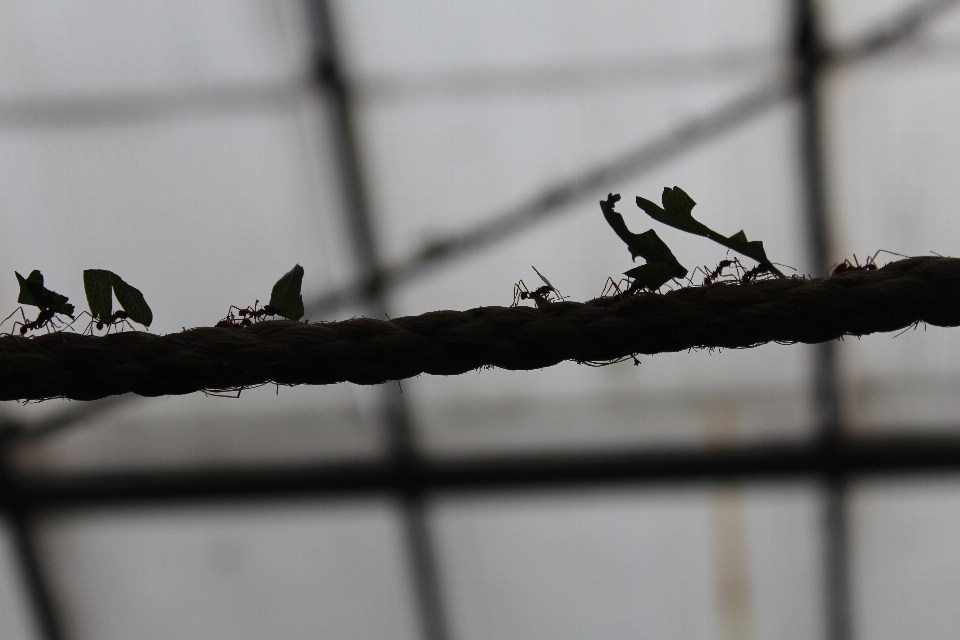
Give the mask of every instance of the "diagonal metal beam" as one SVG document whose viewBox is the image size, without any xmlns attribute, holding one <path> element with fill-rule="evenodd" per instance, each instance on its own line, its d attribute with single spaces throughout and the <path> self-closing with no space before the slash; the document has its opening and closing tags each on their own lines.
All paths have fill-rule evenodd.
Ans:
<svg viewBox="0 0 960 640">
<path fill-rule="evenodd" d="M 331 122 L 331 137 L 338 167 L 347 225 L 353 246 L 356 269 L 361 280 L 375 279 L 380 267 L 371 211 L 368 204 L 360 158 L 359 138 L 351 97 L 337 46 L 337 35 L 328 0 L 308 0 L 307 8 L 315 51 L 316 84 L 325 94 L 328 100 Z M 448 637 L 427 505 L 419 483 L 415 480 L 418 456 L 410 413 L 398 385 L 386 384 L 379 387 L 381 419 L 387 430 L 389 455 L 400 474 L 396 487 L 401 507 L 405 539 L 411 567 L 421 630 L 426 640 L 444 640 Z M 388 314 L 384 290 L 377 288 L 364 302 L 373 318 Z"/>
<path fill-rule="evenodd" d="M 63 636 L 60 619 L 41 566 L 35 538 L 35 525 L 33 521 L 33 510 L 37 506 L 17 490 L 19 484 L 9 466 L 8 437 L 0 433 L 0 517 L 9 523 L 16 559 L 19 564 L 22 584 L 30 602 L 35 627 L 43 640 L 60 640 Z"/>
<path fill-rule="evenodd" d="M 798 68 L 798 141 L 800 180 L 805 213 L 804 223 L 807 233 L 807 251 L 811 268 L 816 276 L 829 270 L 833 255 L 826 187 L 827 175 L 824 145 L 822 84 L 826 58 L 818 11 L 814 0 L 796 0 L 794 8 L 794 55 Z M 823 552 L 824 606 L 828 640 L 849 640 L 850 632 L 848 546 L 846 520 L 846 479 L 829 466 L 821 479 L 824 499 L 822 528 Z M 813 346 L 812 389 L 817 435 L 826 458 L 831 459 L 837 457 L 842 435 L 840 416 L 836 342 L 826 342 Z M 891 42 L 889 30 L 867 39 L 845 57 L 852 59 L 862 57 L 872 50 L 880 50 Z M 919 22 L 911 12 L 904 23 L 912 28 Z"/>
</svg>

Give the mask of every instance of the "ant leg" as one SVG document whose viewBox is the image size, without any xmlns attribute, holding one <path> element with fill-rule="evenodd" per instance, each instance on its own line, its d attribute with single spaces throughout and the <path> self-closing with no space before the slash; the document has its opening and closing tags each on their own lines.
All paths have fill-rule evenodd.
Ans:
<svg viewBox="0 0 960 640">
<path fill-rule="evenodd" d="M 64 330 L 72 329 L 74 323 L 78 321 L 81 317 L 86 316 L 91 319 L 86 328 L 81 334 L 85 334 L 87 329 L 89 329 L 92 327 L 94 320 L 93 316 L 87 311 L 83 311 L 73 318 L 69 324 L 65 325 Z"/>
<path fill-rule="evenodd" d="M 910 256 L 884 249 L 879 249 L 875 255 L 879 255 L 880 253 L 884 253 L 903 258 L 909 258 Z"/>
<path fill-rule="evenodd" d="M 21 316 L 22 322 L 15 321 L 11 328 L 11 332 L 7 335 L 13 335 L 13 331 L 19 326 L 17 325 L 24 326 L 28 321 L 23 310 L 22 306 L 19 306 L 10 314 L 2 321 L 0 321 L 0 326 L 1 326 L 12 317 L 19 312 Z"/>
</svg>

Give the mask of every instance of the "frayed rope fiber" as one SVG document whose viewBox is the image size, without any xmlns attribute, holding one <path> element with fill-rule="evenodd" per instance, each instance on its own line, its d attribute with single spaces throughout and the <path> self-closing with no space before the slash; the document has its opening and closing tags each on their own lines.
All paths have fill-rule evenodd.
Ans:
<svg viewBox="0 0 960 640">
<path fill-rule="evenodd" d="M 338 322 L 310 324 L 288 321 L 266 321 L 241 329 L 197 328 L 170 335 L 124 332 L 97 337 L 61 331 L 32 337 L 0 336 L 0 400 L 23 400 L 62 397 L 86 401 L 129 392 L 144 396 L 174 395 L 275 383 L 285 385 L 340 383 L 375 384 L 422 374 L 454 375 L 489 366 L 513 370 L 541 369 L 563 361 L 604 362 L 635 354 L 651 354 L 699 348 L 745 348 L 770 342 L 819 343 L 844 336 L 893 331 L 921 323 L 939 326 L 960 326 L 960 258 L 918 257 L 896 261 L 874 271 L 850 271 L 822 279 L 779 278 L 747 283 L 723 282 L 666 292 L 594 299 L 585 303 L 558 302 L 542 307 L 482 307 L 465 311 L 438 311 L 387 321 L 359 318 Z"/>
</svg>

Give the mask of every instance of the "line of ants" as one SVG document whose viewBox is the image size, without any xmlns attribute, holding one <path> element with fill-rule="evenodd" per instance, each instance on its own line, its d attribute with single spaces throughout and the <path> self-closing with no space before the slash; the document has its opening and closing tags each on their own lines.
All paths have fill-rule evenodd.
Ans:
<svg viewBox="0 0 960 640">
<path fill-rule="evenodd" d="M 275 316 L 280 314 L 278 309 L 268 304 L 259 308 L 259 300 L 257 300 L 253 307 L 240 308 L 234 305 L 230 306 L 227 316 L 216 324 L 215 327 L 222 328 L 234 329 L 238 330 L 263 320 L 268 316 Z"/>
<path fill-rule="evenodd" d="M 704 276 L 702 286 L 707 286 L 719 281 L 739 282 L 743 284 L 753 282 L 764 274 L 772 274 L 771 264 L 759 264 L 750 270 L 746 269 L 735 256 L 734 258 L 721 260 L 715 269 L 711 270 L 707 267 L 696 267 L 687 281 L 692 287 L 693 283 L 692 277 L 699 272 Z M 600 297 L 622 297 L 636 294 L 642 292 L 642 287 L 638 286 L 637 282 L 629 278 L 623 278 L 618 281 L 608 277 Z M 724 271 L 729 268 L 733 268 L 735 273 L 725 274 Z"/>
<path fill-rule="evenodd" d="M 22 307 L 19 307 L 0 322 L 0 327 L 19 312 L 21 319 L 14 322 L 8 335 L 18 334 L 23 337 L 30 331 L 46 328 L 47 332 L 69 330 L 84 316 L 90 318 L 82 333 L 93 335 L 95 329 L 99 331 L 106 328 L 108 334 L 112 330 L 135 329 L 129 321 L 129 314 L 122 309 L 114 312 L 106 319 L 97 318 L 85 311 L 68 323 L 58 320 L 56 312 L 52 309 L 42 309 L 35 320 L 28 320 Z M 253 307 L 241 308 L 233 305 L 229 308 L 227 317 L 219 321 L 215 326 L 220 328 L 239 329 L 273 316 L 279 315 L 279 310 L 269 304 L 260 308 L 258 299 Z M 536 296 L 542 296 L 543 292 L 538 291 Z M 524 297 L 533 297 L 532 293 Z"/>
<path fill-rule="evenodd" d="M 906 258 L 909 256 L 884 249 L 880 249 L 871 256 L 868 256 L 863 264 L 860 264 L 856 254 L 853 255 L 853 262 L 846 258 L 842 263 L 836 265 L 830 272 L 830 276 L 834 276 L 843 273 L 858 271 L 874 271 L 878 269 L 878 265 L 876 263 L 876 259 L 879 254 L 884 253 L 902 258 Z"/>
<path fill-rule="evenodd" d="M 10 335 L 19 328 L 18 334 L 23 337 L 28 331 L 46 328 L 48 333 L 52 331 L 62 331 L 72 328 L 74 324 L 84 316 L 91 318 L 82 333 L 93 335 L 93 329 L 102 330 L 106 325 L 108 334 L 112 329 L 124 326 L 129 329 L 136 330 L 129 322 L 129 314 L 123 310 L 116 311 L 107 319 L 95 318 L 85 311 L 80 313 L 76 318 L 71 317 L 71 322 L 65 324 L 57 319 L 57 312 L 52 309 L 42 309 L 35 320 L 28 321 L 22 307 L 19 307 L 0 322 L 1 325 L 18 313 L 22 316 L 20 321 L 15 321 L 11 328 Z"/>
<path fill-rule="evenodd" d="M 701 286 L 708 286 L 724 278 L 724 269 L 733 268 L 735 272 L 727 277 L 733 280 L 722 280 L 725 281 L 737 281 L 744 284 L 756 281 L 759 277 L 765 274 L 773 274 L 772 264 L 766 263 L 760 263 L 751 269 L 747 270 L 735 256 L 734 258 L 721 260 L 715 269 L 708 272 L 708 267 L 697 267 L 694 271 L 694 273 L 700 272 L 704 274 L 704 279 Z"/>
<path fill-rule="evenodd" d="M 721 260 L 715 269 L 711 270 L 707 267 L 697 267 L 694 271 L 693 275 L 699 272 L 704 276 L 701 286 L 708 286 L 718 281 L 737 282 L 744 284 L 756 281 L 761 276 L 772 273 L 771 265 L 762 263 L 748 270 L 742 264 L 737 257 Z M 867 258 L 862 265 L 854 253 L 853 261 L 847 259 L 833 267 L 830 271 L 830 276 L 857 271 L 877 271 L 876 257 L 881 253 L 888 253 L 902 257 L 907 256 L 882 249 Z M 626 278 L 616 281 L 612 278 L 608 278 L 600 297 L 614 296 L 621 297 L 638 293 L 640 289 L 633 280 Z M 725 274 L 724 270 L 733 268 L 735 273 Z M 541 290 L 527 294 L 532 297 Z M 692 275 L 687 281 L 693 286 Z"/>
<path fill-rule="evenodd" d="M 129 314 L 123 310 L 117 310 L 107 319 L 96 318 L 83 311 L 67 325 L 57 320 L 57 313 L 52 309 L 42 309 L 35 320 L 28 320 L 21 306 L 1 321 L 0 326 L 19 312 L 22 320 L 13 323 L 9 336 L 19 328 L 19 335 L 24 336 L 28 331 L 46 328 L 48 332 L 70 329 L 84 314 L 91 319 L 82 334 L 107 328 L 107 334 L 113 329 L 120 330 L 124 327 L 135 330 L 129 321 Z M 748 270 L 735 258 L 720 260 L 715 269 L 708 271 L 708 267 L 698 267 L 693 271 L 704 274 L 703 286 L 708 286 L 725 277 L 724 270 L 732 267 L 737 273 L 726 276 L 742 283 L 752 282 L 765 273 L 771 273 L 770 264 L 760 264 Z M 280 315 L 278 309 L 268 304 L 260 308 L 258 299 L 252 307 L 240 308 L 232 304 L 225 318 L 218 322 L 215 327 L 239 330 L 272 316 Z M 539 307 L 567 299 L 554 287 L 548 284 L 531 291 L 521 279 L 515 286 L 512 306 L 518 306 L 521 301 L 531 299 Z M 876 257 L 882 252 L 904 257 L 900 254 L 881 249 L 861 263 L 854 253 L 853 262 L 846 259 L 831 270 L 830 276 L 857 271 L 877 271 Z M 636 283 L 627 277 L 618 281 L 608 278 L 601 295 L 619 297 L 640 293 Z"/>
</svg>

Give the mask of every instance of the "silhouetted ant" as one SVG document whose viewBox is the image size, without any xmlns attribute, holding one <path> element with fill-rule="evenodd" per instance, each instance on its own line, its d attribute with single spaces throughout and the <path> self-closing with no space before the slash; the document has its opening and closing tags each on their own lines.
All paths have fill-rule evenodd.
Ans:
<svg viewBox="0 0 960 640">
<path fill-rule="evenodd" d="M 219 321 L 214 325 L 218 328 L 239 329 L 251 325 L 252 321 L 247 318 L 238 318 L 231 314 Z"/>
<path fill-rule="evenodd" d="M 108 334 L 113 328 L 123 325 L 132 330 L 136 329 L 129 323 L 129 315 L 126 311 L 121 309 L 114 312 L 109 317 L 105 319 L 92 316 L 89 312 L 82 312 L 65 328 L 72 328 L 73 325 L 85 315 L 90 318 L 82 334 L 86 335 L 89 331 L 90 336 L 94 334 L 94 329 L 101 330 L 106 326 Z"/>
<path fill-rule="evenodd" d="M 521 300 L 532 299 L 538 308 L 543 307 L 553 302 L 560 301 L 565 299 L 546 277 L 537 270 L 536 267 L 531 267 L 545 284 L 533 291 L 529 290 L 522 279 L 515 286 L 512 307 L 518 306 Z"/>
<path fill-rule="evenodd" d="M 268 304 L 261 308 L 257 308 L 259 304 L 258 299 L 253 307 L 240 308 L 234 305 L 229 308 L 227 316 L 216 324 L 215 327 L 233 329 L 239 329 L 249 326 L 255 322 L 259 322 L 268 316 L 275 316 L 280 314 L 278 309 Z"/>
<path fill-rule="evenodd" d="M 557 293 L 555 288 L 549 285 L 544 285 L 533 291 L 529 290 L 522 279 L 514 286 L 514 297 L 512 305 L 514 307 L 518 306 L 521 300 L 532 299 L 538 308 L 555 301 L 554 296 Z M 558 294 L 555 299 L 561 299 Z"/>
<path fill-rule="evenodd" d="M 624 296 L 631 291 L 632 284 L 629 278 L 623 278 L 618 281 L 614 281 L 612 277 L 608 277 L 604 287 L 601 293 L 601 297 L 613 296 L 615 298 Z"/>
<path fill-rule="evenodd" d="M 772 273 L 771 266 L 768 264 L 758 264 L 757 266 L 743 274 L 740 279 L 741 283 L 746 283 L 755 281 L 760 274 L 767 273 Z"/>
<path fill-rule="evenodd" d="M 46 327 L 49 333 L 51 327 L 56 328 L 56 321 L 55 316 L 58 314 L 52 309 L 44 309 L 40 311 L 36 319 L 32 321 L 28 321 L 21 306 L 0 322 L 0 326 L 19 312 L 21 314 L 22 322 L 14 322 L 10 333 L 19 326 L 19 335 L 24 336 L 30 330 L 34 330 Z"/>
<path fill-rule="evenodd" d="M 242 309 L 232 306 L 231 309 L 236 309 L 238 317 L 251 319 L 253 322 L 257 322 L 263 319 L 267 316 L 274 316 L 280 314 L 279 310 L 268 304 L 261 308 L 257 309 L 259 302 L 257 299 L 253 308 L 249 307 Z"/>
<path fill-rule="evenodd" d="M 724 269 L 734 265 L 734 260 L 726 259 L 719 262 L 717 268 L 705 277 L 703 282 L 703 286 L 707 286 L 713 283 L 717 278 L 721 276 Z"/>
<path fill-rule="evenodd" d="M 860 271 L 864 270 L 868 271 L 872 271 L 878 268 L 875 262 L 875 257 L 880 253 L 879 251 L 873 256 L 868 257 L 863 265 L 860 264 L 855 254 L 853 263 L 848 259 L 836 266 L 832 271 L 831 276 L 846 272 L 855 271 Z"/>
<path fill-rule="evenodd" d="M 133 326 L 129 323 L 129 314 L 123 309 L 113 312 L 109 318 L 105 319 L 97 318 L 89 324 L 95 325 L 97 330 L 102 330 L 106 325 L 108 334 L 112 328 L 117 327 L 124 324 L 132 330 L 135 330 Z"/>
</svg>

